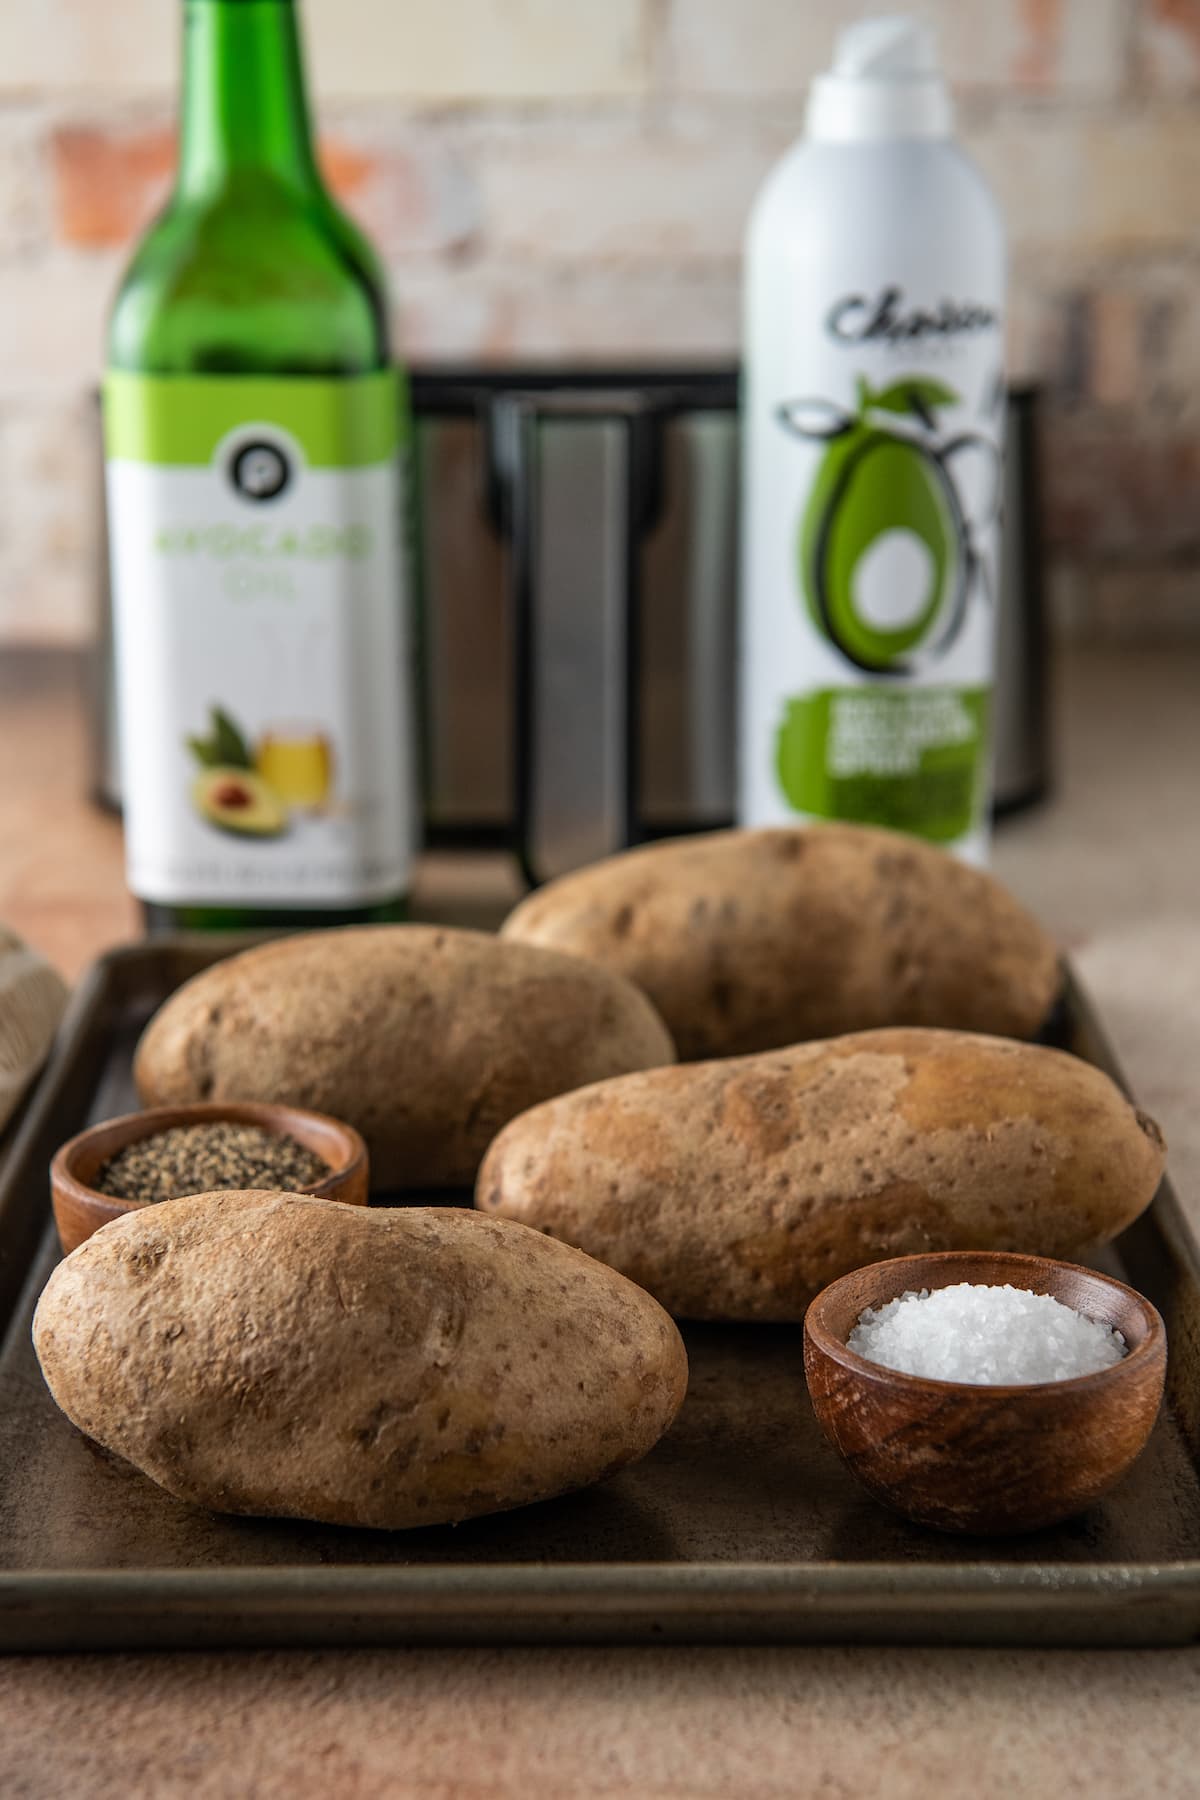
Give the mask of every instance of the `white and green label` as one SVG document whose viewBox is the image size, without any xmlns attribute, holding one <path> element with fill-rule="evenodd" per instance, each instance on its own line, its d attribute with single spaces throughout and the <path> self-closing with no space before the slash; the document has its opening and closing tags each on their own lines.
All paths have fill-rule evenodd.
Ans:
<svg viewBox="0 0 1200 1800">
<path fill-rule="evenodd" d="M 746 436 L 739 818 L 748 825 L 838 818 L 908 831 L 978 862 L 986 857 L 1004 411 L 1002 242 L 971 224 L 974 191 L 959 193 L 956 174 L 942 196 L 952 215 L 965 205 L 960 231 L 920 221 L 880 237 L 833 219 L 807 261 L 777 221 L 749 259 L 745 403 Z M 805 189 L 805 206 L 817 205 L 822 193 Z M 933 181 L 931 151 L 921 166 Z M 879 280 L 880 263 L 898 265 Z"/>
<path fill-rule="evenodd" d="M 153 377 L 110 371 L 104 388 L 108 494 L 129 885 L 143 899 L 166 904 L 359 905 L 394 897 L 407 887 L 413 832 L 406 625 L 398 460 L 401 406 L 393 371 L 352 378 Z"/>
<path fill-rule="evenodd" d="M 796 812 L 814 817 L 874 823 L 950 845 L 968 836 L 985 798 L 990 692 L 985 688 L 918 687 L 894 691 L 863 684 L 848 688 L 826 689 L 787 701 L 777 741 L 777 774 L 781 789 Z"/>
<path fill-rule="evenodd" d="M 793 475 L 786 578 L 778 585 L 781 612 L 790 611 L 806 650 L 801 660 L 810 680 L 801 686 L 782 665 L 772 672 L 774 716 L 769 776 L 784 807 L 793 815 L 885 825 L 971 852 L 978 846 L 987 796 L 995 518 L 1000 496 L 1000 457 L 995 422 L 964 418 L 966 395 L 948 379 L 901 368 L 874 382 L 857 373 L 852 406 L 815 394 L 775 401 L 773 419 L 779 465 L 788 467 L 793 445 L 805 460 Z"/>
</svg>

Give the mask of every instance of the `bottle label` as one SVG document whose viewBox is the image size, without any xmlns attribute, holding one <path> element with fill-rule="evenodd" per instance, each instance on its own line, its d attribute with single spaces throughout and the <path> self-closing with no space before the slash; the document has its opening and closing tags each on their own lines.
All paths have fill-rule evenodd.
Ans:
<svg viewBox="0 0 1200 1800">
<path fill-rule="evenodd" d="M 250 906 L 363 905 L 399 896 L 407 887 L 413 835 L 406 622 L 398 449 L 402 409 L 394 370 L 348 378 L 156 377 L 111 371 L 104 384 L 108 504 L 128 880 L 133 893 L 151 902 Z"/>
<path fill-rule="evenodd" d="M 847 819 L 905 830 L 981 858 L 990 761 L 990 688 L 995 634 L 997 529 L 1004 403 L 998 295 L 916 299 L 897 284 L 875 293 L 852 283 L 806 299 L 809 316 L 767 330 L 777 349 L 772 366 L 749 371 L 748 495 L 742 815 L 746 823 L 776 823 L 797 817 Z"/>
</svg>

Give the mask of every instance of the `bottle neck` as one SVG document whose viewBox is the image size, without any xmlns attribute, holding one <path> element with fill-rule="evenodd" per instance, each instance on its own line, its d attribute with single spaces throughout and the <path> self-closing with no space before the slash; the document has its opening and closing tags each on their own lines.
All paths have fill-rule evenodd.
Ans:
<svg viewBox="0 0 1200 1800">
<path fill-rule="evenodd" d="M 177 191 L 184 195 L 213 189 L 241 172 L 266 173 L 301 188 L 321 188 L 313 151 L 296 14 L 291 0 L 185 0 L 181 139 Z"/>
</svg>

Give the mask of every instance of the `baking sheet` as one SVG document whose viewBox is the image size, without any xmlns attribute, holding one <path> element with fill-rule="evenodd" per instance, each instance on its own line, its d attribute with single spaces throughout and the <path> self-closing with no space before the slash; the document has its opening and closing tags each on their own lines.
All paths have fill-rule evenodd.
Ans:
<svg viewBox="0 0 1200 1800">
<path fill-rule="evenodd" d="M 134 1107 L 130 1054 L 145 1018 L 176 985 L 222 952 L 219 939 L 161 940 L 115 952 L 96 965 L 80 987 L 51 1062 L 0 1171 L 0 1650 L 216 1645 L 660 1641 L 1179 1644 L 1200 1635 L 1200 1265 L 1170 1189 L 1096 1264 L 1140 1287 L 1165 1313 L 1170 1343 L 1168 1402 L 1145 1455 L 1113 1496 L 1070 1524 L 1018 1540 L 961 1539 L 922 1530 L 874 1504 L 819 1435 L 805 1394 L 800 1327 L 701 1326 L 684 1329 L 692 1368 L 689 1395 L 675 1428 L 648 1458 L 593 1490 L 469 1524 L 393 1534 L 219 1516 L 179 1503 L 75 1430 L 51 1403 L 32 1352 L 28 1322 L 58 1250 L 49 1213 L 46 1163 L 59 1142 L 90 1122 Z M 1115 1072 L 1085 1001 L 1071 983 L 1061 1027 L 1068 1046 Z"/>
</svg>

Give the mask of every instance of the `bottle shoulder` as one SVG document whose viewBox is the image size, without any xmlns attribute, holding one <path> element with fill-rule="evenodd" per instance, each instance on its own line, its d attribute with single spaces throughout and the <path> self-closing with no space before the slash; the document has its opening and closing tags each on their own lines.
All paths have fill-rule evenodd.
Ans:
<svg viewBox="0 0 1200 1800">
<path fill-rule="evenodd" d="M 935 242 L 951 232 L 1003 254 L 1005 232 L 999 207 L 981 171 L 957 141 L 948 139 L 842 144 L 799 139 L 779 160 L 763 182 L 752 208 L 747 229 L 747 249 L 749 256 L 800 241 L 812 248 L 852 234 L 867 247 L 872 240 L 890 244 L 900 237 Z"/>
<path fill-rule="evenodd" d="M 276 182 L 248 179 L 210 195 L 175 194 L 138 244 L 122 278 L 109 318 L 108 349 L 111 366 L 156 373 L 213 372 L 358 373 L 382 366 L 388 361 L 387 303 L 382 271 L 363 235 L 321 190 L 299 193 Z"/>
</svg>

